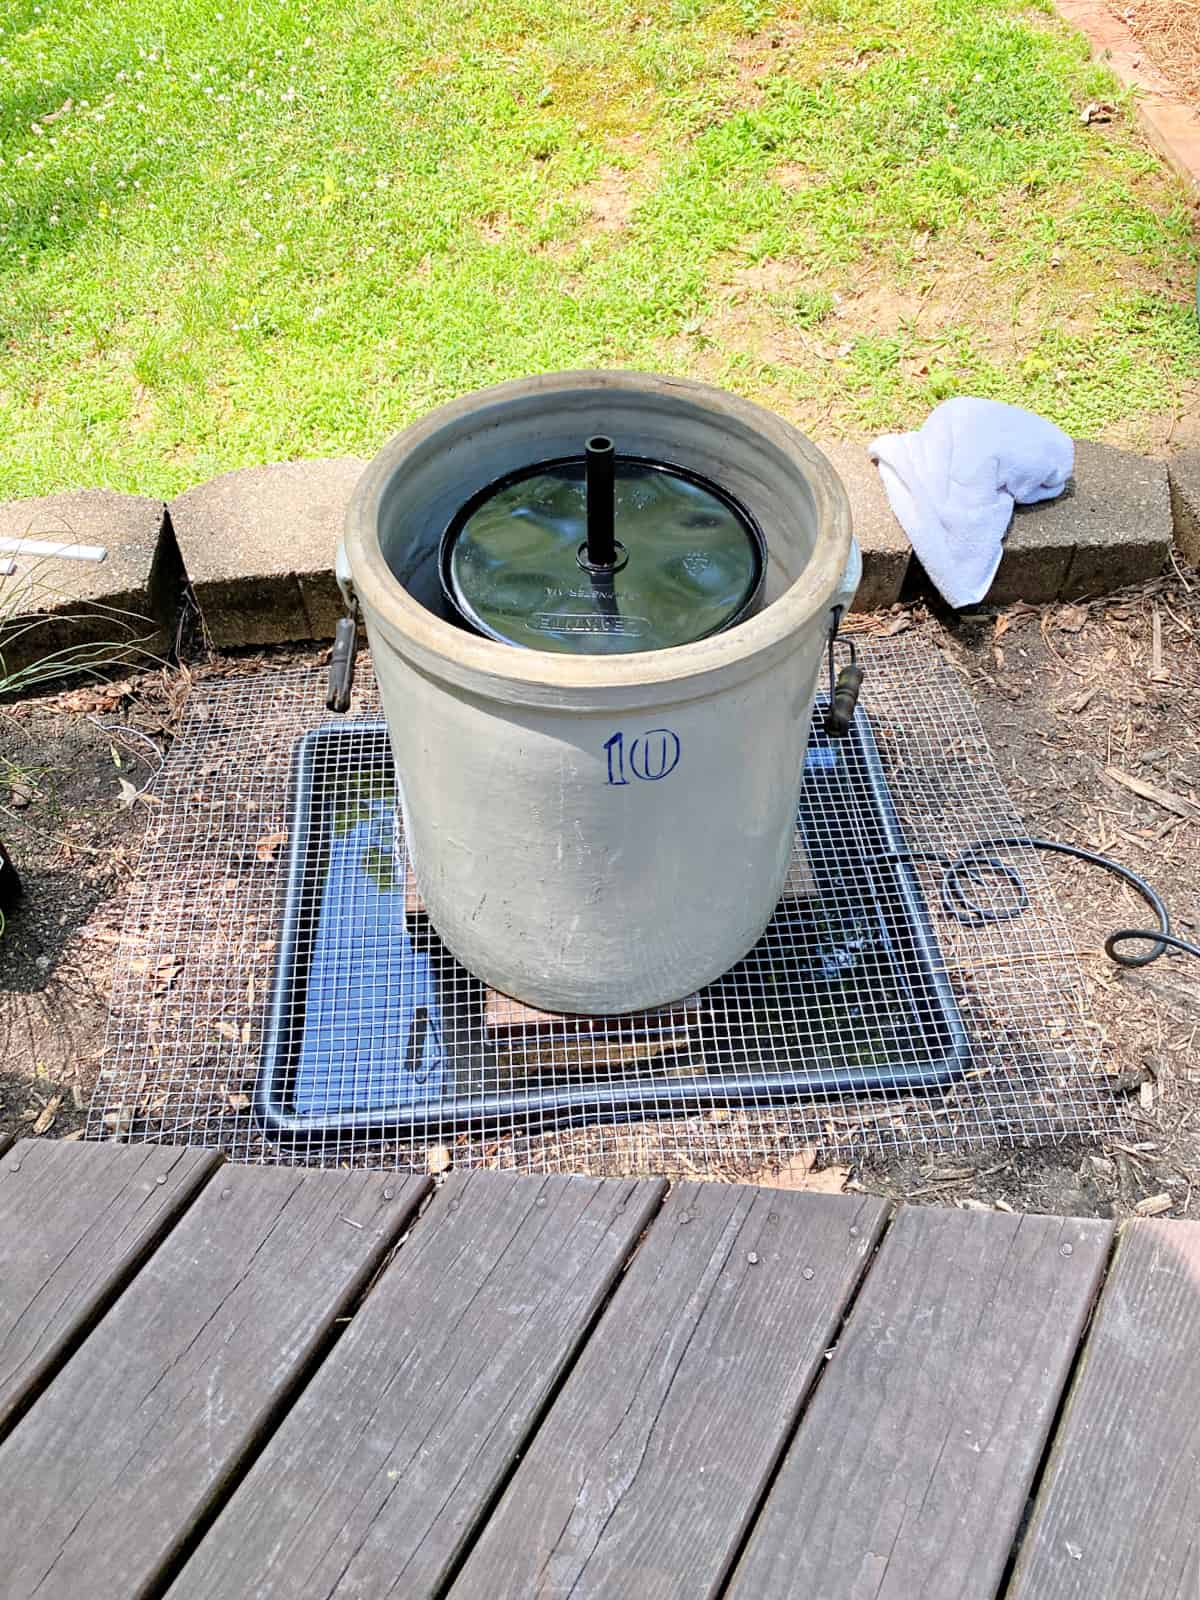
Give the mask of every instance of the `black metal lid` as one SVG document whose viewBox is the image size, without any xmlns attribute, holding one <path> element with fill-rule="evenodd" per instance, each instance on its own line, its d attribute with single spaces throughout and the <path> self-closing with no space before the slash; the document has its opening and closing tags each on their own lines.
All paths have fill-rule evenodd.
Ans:
<svg viewBox="0 0 1200 1600">
<path fill-rule="evenodd" d="M 469 625 L 499 641 L 534 649 L 574 653 L 632 653 L 688 643 L 719 632 L 748 615 L 757 605 L 763 580 L 764 544 L 755 520 L 735 499 L 711 481 L 682 468 L 634 456 L 616 455 L 611 441 L 597 435 L 580 455 L 536 464 L 498 480 L 468 501 L 445 532 L 442 550 L 442 579 L 446 594 Z"/>
</svg>

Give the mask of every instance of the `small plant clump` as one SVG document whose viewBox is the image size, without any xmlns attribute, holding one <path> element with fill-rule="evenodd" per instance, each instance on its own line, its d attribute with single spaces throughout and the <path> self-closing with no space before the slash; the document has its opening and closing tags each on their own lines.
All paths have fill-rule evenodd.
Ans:
<svg viewBox="0 0 1200 1600">
<path fill-rule="evenodd" d="M 155 664 L 160 660 L 145 648 L 147 620 L 139 615 L 96 603 L 71 608 L 68 619 L 52 610 L 70 599 L 52 583 L 53 559 L 29 563 L 11 562 L 18 570 L 0 577 L 0 703 L 56 682 L 84 676 L 99 680 L 122 666 Z M 22 893 L 21 880 L 7 850 L 0 840 L 0 935 L 5 927 L 4 911 L 11 909 Z M 8 790 L 27 786 L 29 776 L 0 761 L 0 778 Z M 37 647 L 44 636 L 52 636 L 44 649 Z M 86 635 L 81 639 L 70 639 L 72 630 Z"/>
</svg>

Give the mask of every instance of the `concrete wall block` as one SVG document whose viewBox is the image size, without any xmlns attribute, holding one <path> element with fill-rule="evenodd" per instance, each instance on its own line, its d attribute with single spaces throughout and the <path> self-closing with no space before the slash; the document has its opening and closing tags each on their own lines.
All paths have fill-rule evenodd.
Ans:
<svg viewBox="0 0 1200 1600">
<path fill-rule="evenodd" d="M 21 610 L 38 616 L 38 627 L 1 647 L 10 672 L 52 651 L 114 639 L 161 655 L 173 645 L 183 584 L 190 581 L 214 646 L 251 646 L 331 637 L 342 608 L 332 569 L 348 502 L 365 463 L 349 457 L 239 469 L 189 490 L 165 507 L 159 501 L 97 489 L 0 504 L 0 536 L 102 545 L 110 552 L 102 565 L 21 556 L 16 576 L 0 579 L 0 612 Z M 1186 559 L 1200 566 L 1200 451 L 1166 464 L 1084 440 L 1076 445 L 1076 476 L 1058 501 L 1016 510 L 989 604 L 1085 597 L 1146 580 L 1163 570 L 1175 536 Z M 915 557 L 891 510 L 879 474 L 861 443 L 842 441 L 822 447 L 847 489 L 865 568 L 855 610 L 883 609 L 897 602 Z"/>
<path fill-rule="evenodd" d="M 104 547 L 108 557 L 99 563 L 23 553 L 15 557 L 16 573 L 0 578 L 0 655 L 9 674 L 58 652 L 77 652 L 85 646 L 98 662 L 124 658 L 136 663 L 168 652 L 174 643 L 184 582 L 183 563 L 161 501 L 102 489 L 87 489 L 0 504 L 0 538 Z"/>
<path fill-rule="evenodd" d="M 1194 567 L 1200 568 L 1200 449 L 1183 453 L 1172 460 L 1168 467 L 1175 541 L 1183 557 Z"/>
<path fill-rule="evenodd" d="M 863 555 L 863 578 L 852 609 L 858 611 L 886 609 L 898 600 L 912 557 L 910 542 L 892 513 L 879 473 L 861 442 L 839 441 L 819 447 L 842 479 L 850 500 L 853 528 Z"/>
<path fill-rule="evenodd" d="M 1168 562 L 1173 541 L 1173 523 L 1166 463 L 1095 442 L 1081 441 L 1076 444 L 1075 476 L 1066 496 L 1043 510 L 1047 526 L 1062 526 L 1063 537 L 1073 544 L 1073 555 L 1062 591 L 1063 599 L 1077 599 L 1109 592 L 1156 577 Z"/>
<path fill-rule="evenodd" d="M 209 637 L 217 647 L 259 645 L 331 637 L 341 606 L 333 574 L 335 551 L 342 536 L 347 504 L 366 463 L 356 457 L 286 463 L 235 470 L 185 492 L 169 504 L 169 515 Z"/>
<path fill-rule="evenodd" d="M 1047 603 L 1060 597 L 1074 552 L 1058 519 L 1048 523 L 1045 519 L 1045 507 L 1016 507 L 1004 545 L 1000 565 L 985 603 L 992 605 L 1007 605 L 1022 599 L 1031 604 Z"/>
</svg>

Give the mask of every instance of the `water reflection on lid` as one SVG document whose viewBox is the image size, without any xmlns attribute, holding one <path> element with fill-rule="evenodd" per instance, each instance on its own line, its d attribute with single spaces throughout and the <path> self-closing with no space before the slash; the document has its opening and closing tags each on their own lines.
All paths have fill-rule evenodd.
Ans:
<svg viewBox="0 0 1200 1600">
<path fill-rule="evenodd" d="M 582 456 L 538 464 L 491 485 L 465 506 L 445 533 L 442 558 L 443 586 L 466 623 L 501 642 L 551 652 L 613 654 L 664 648 L 706 638 L 750 614 L 757 602 L 763 574 L 763 540 L 755 522 L 733 497 L 708 480 L 666 464 L 617 455 L 610 466 L 611 526 L 615 541 L 610 563 L 589 562 L 588 476 Z"/>
</svg>

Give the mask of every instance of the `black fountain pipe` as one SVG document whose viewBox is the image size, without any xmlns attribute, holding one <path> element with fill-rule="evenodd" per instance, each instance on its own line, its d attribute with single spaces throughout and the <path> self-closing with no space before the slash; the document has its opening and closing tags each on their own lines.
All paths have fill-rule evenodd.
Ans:
<svg viewBox="0 0 1200 1600">
<path fill-rule="evenodd" d="M 587 440 L 585 448 L 586 516 L 586 538 L 587 560 L 590 568 L 613 569 L 617 560 L 614 493 L 615 479 L 615 448 L 612 440 L 605 435 L 596 435 Z"/>
</svg>

